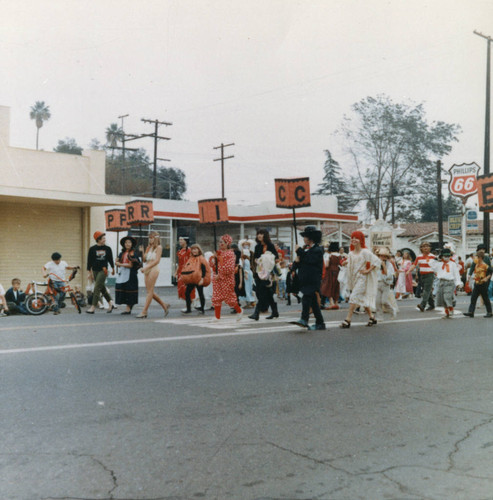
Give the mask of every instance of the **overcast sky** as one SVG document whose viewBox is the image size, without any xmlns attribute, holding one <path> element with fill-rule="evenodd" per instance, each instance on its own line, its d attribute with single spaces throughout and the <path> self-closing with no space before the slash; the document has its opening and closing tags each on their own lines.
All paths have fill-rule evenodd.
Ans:
<svg viewBox="0 0 493 500">
<path fill-rule="evenodd" d="M 221 196 L 220 162 L 212 162 L 219 154 L 212 147 L 235 142 L 225 153 L 236 157 L 226 162 L 226 196 L 232 204 L 274 199 L 274 177 L 310 176 L 312 191 L 323 178 L 324 149 L 329 149 L 342 166 L 346 164 L 339 141 L 333 134 L 352 104 L 364 98 L 384 93 L 396 102 L 424 103 L 428 119 L 460 124 L 463 131 L 451 155 L 443 159 L 446 170 L 454 163 L 483 162 L 486 55 L 487 41 L 473 34 L 474 29 L 493 36 L 493 0 L 339 0 L 100 0 L 93 2 L 66 0 L 0 0 L 0 105 L 11 106 L 11 146 L 35 148 L 35 123 L 29 119 L 30 106 L 40 99 L 50 106 L 52 117 L 40 131 L 40 148 L 51 151 L 60 138 L 72 137 L 85 148 L 93 137 L 105 142 L 105 129 L 121 115 L 129 114 L 124 123 L 126 133 L 152 132 L 152 127 L 141 122 L 141 117 L 174 123 L 171 127 L 163 127 L 159 132 L 172 140 L 160 142 L 158 156 L 173 160 L 162 165 L 180 168 L 186 173 L 188 200 Z M 152 159 L 152 141 L 140 140 L 138 145 L 147 149 Z"/>
</svg>

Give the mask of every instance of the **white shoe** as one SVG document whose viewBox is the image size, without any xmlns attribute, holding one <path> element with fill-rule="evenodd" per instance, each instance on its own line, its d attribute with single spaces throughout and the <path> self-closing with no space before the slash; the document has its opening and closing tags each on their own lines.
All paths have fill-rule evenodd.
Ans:
<svg viewBox="0 0 493 500">
<path fill-rule="evenodd" d="M 220 319 L 219 319 L 215 317 L 211 319 L 210 318 L 209 323 L 216 323 L 220 322 Z"/>
<path fill-rule="evenodd" d="M 243 308 L 240 313 L 237 314 L 236 321 L 238 322 L 242 319 L 243 315 Z"/>
</svg>

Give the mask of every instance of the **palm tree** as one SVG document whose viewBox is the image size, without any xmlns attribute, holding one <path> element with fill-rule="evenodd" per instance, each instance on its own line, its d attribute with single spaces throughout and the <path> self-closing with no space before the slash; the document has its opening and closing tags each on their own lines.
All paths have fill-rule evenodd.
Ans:
<svg viewBox="0 0 493 500">
<path fill-rule="evenodd" d="M 123 137 L 123 132 L 122 128 L 118 127 L 117 123 L 112 123 L 106 130 L 106 138 L 108 147 L 112 148 L 114 155 L 114 150 L 117 146 L 118 141 L 122 141 Z"/>
<path fill-rule="evenodd" d="M 30 116 L 31 119 L 35 120 L 36 125 L 37 129 L 36 138 L 36 148 L 38 151 L 39 137 L 39 130 L 43 125 L 44 121 L 48 121 L 51 116 L 50 109 L 49 111 L 49 106 L 46 106 L 44 101 L 36 101 L 35 105 L 31 107 Z"/>
</svg>

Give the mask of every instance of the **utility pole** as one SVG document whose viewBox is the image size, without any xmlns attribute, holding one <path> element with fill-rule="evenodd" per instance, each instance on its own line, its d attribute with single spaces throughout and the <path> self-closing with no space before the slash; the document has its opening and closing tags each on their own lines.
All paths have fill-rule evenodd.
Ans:
<svg viewBox="0 0 493 500">
<path fill-rule="evenodd" d="M 141 136 L 149 136 L 154 138 L 154 157 L 153 176 L 153 180 L 152 197 L 156 199 L 157 167 L 157 145 L 158 139 L 169 140 L 171 139 L 167 137 L 158 136 L 158 131 L 159 125 L 171 126 L 173 124 L 169 122 L 165 122 L 157 120 L 141 119 L 145 123 L 153 123 L 155 127 L 153 134 L 148 134 Z"/>
<path fill-rule="evenodd" d="M 236 144 L 232 143 L 225 145 L 222 142 L 221 145 L 213 148 L 214 150 L 219 149 L 221 149 L 221 157 L 213 160 L 214 161 L 221 161 L 221 176 L 222 194 L 222 198 L 225 198 L 224 179 L 224 161 L 228 159 L 234 158 L 234 155 L 228 156 L 229 157 L 224 157 L 224 148 L 226 147 L 233 146 Z"/>
<path fill-rule="evenodd" d="M 475 34 L 487 40 L 487 54 L 486 77 L 486 93 L 485 116 L 485 130 L 483 174 L 488 176 L 490 172 L 490 100 L 491 94 L 490 87 L 491 77 L 490 79 L 491 69 L 491 65 L 490 61 L 491 57 L 491 46 L 492 38 L 474 30 L 474 34 Z M 483 214 L 483 243 L 485 244 L 487 252 L 489 253 L 490 245 L 490 219 L 489 212 L 484 211 Z"/>
<path fill-rule="evenodd" d="M 168 199 L 171 199 L 171 182 L 168 175 L 168 191 L 169 195 Z M 170 159 L 158 158 L 156 159 L 160 161 L 165 161 L 169 162 L 171 161 Z"/>
<path fill-rule="evenodd" d="M 128 117 L 130 115 L 128 114 L 124 114 L 126 115 L 121 115 L 117 117 L 122 120 L 121 121 L 122 141 L 122 157 L 121 178 L 121 194 L 123 194 L 123 182 L 125 166 L 125 143 L 124 122 L 124 118 Z"/>
<path fill-rule="evenodd" d="M 437 160 L 436 165 L 437 173 L 436 171 L 437 191 L 437 195 L 438 217 L 438 227 L 439 245 L 441 250 L 443 247 L 443 217 L 442 194 L 441 169 L 442 164 L 440 160 Z"/>
</svg>

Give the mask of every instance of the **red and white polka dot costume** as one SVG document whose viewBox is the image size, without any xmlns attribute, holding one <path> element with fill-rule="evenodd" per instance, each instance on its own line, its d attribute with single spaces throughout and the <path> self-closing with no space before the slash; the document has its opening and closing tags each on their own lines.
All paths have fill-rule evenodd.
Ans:
<svg viewBox="0 0 493 500">
<path fill-rule="evenodd" d="M 236 258 L 233 250 L 225 250 L 221 251 L 217 251 L 217 271 L 214 266 L 212 303 L 214 307 L 218 307 L 224 302 L 231 307 L 235 307 L 237 304 L 237 298 L 235 292 L 235 276 Z"/>
</svg>

